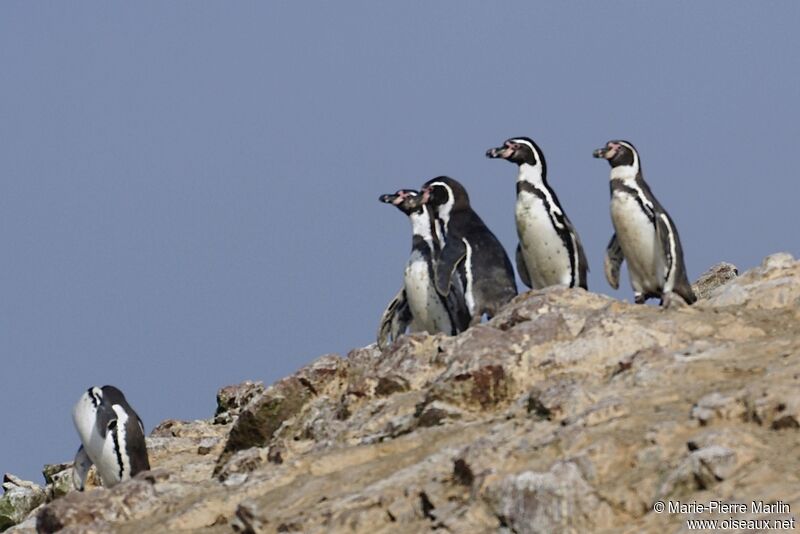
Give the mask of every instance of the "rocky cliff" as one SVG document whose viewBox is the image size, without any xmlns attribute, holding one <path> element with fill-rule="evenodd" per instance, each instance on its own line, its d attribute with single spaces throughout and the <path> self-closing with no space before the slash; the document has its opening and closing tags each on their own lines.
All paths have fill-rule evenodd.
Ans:
<svg viewBox="0 0 800 534">
<path fill-rule="evenodd" d="M 691 518 L 790 519 L 800 508 L 800 266 L 789 254 L 776 254 L 739 278 L 726 264 L 711 270 L 694 286 L 702 298 L 696 305 L 666 309 L 634 305 L 582 290 L 557 288 L 520 294 L 499 316 L 456 337 L 408 335 L 382 354 L 374 346 L 355 350 L 345 357 L 327 355 L 269 387 L 250 382 L 221 389 L 216 416 L 206 421 L 164 421 L 147 438 L 153 469 L 111 489 L 93 488 L 82 494 L 71 490 L 69 464 L 47 466 L 45 488 L 7 475 L 0 505 L 0 526 L 22 521 L 8 532 L 163 532 L 185 530 L 213 532 L 466 532 L 669 532 L 686 530 Z M 747 503 L 748 511 L 736 513 L 653 512 L 656 503 Z M 782 515 L 749 510 L 751 501 L 785 504 Z"/>
</svg>

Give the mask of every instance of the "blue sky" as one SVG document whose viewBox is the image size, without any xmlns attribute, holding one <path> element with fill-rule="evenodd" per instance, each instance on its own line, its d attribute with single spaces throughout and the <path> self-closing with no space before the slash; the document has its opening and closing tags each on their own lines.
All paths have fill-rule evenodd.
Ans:
<svg viewBox="0 0 800 534">
<path fill-rule="evenodd" d="M 485 150 L 514 135 L 534 137 L 547 155 L 550 181 L 583 239 L 591 268 L 589 289 L 631 300 L 631 290 L 611 291 L 602 276 L 602 256 L 610 234 L 607 163 L 592 159 L 591 151 L 613 138 L 627 138 L 639 147 L 646 179 L 679 226 L 691 279 L 721 259 L 749 269 L 769 253 L 785 250 L 798 255 L 797 148 L 800 137 L 800 70 L 796 68 L 798 3 L 708 2 L 552 2 L 450 2 L 379 3 L 221 2 L 54 3 L 4 2 L 0 8 L 0 359 L 4 405 L 0 413 L 0 468 L 41 482 L 40 465 L 71 459 L 79 443 L 70 418 L 71 406 L 87 386 L 111 383 L 123 389 L 149 429 L 165 418 L 209 418 L 218 387 L 248 379 L 272 382 L 321 355 L 371 343 L 382 308 L 399 288 L 410 245 L 409 224 L 398 211 L 377 202 L 377 196 L 446 173 L 465 183 L 477 210 L 511 253 L 516 245 L 513 211 L 515 167 L 483 157 Z"/>
</svg>

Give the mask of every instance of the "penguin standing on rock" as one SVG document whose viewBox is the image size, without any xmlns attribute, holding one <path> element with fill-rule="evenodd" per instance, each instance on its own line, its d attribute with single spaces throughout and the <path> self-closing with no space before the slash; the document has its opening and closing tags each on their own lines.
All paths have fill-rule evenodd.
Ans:
<svg viewBox="0 0 800 534">
<path fill-rule="evenodd" d="M 445 295 L 438 293 L 435 285 L 434 264 L 440 253 L 440 243 L 434 229 L 434 221 L 430 215 L 428 206 L 422 203 L 422 198 L 416 190 L 402 189 L 393 194 L 384 194 L 378 199 L 382 202 L 393 205 L 408 216 L 412 225 L 412 251 L 404 272 L 404 287 L 388 306 L 381 319 L 378 335 L 378 344 L 380 348 L 385 348 L 390 340 L 394 340 L 410 326 L 412 332 L 444 333 L 454 336 L 468 327 L 469 317 L 459 284 Z"/>
<path fill-rule="evenodd" d="M 522 281 L 531 288 L 538 289 L 556 285 L 587 288 L 588 263 L 577 232 L 561 206 L 555 192 L 547 182 L 547 167 L 542 151 L 534 141 L 526 137 L 507 139 L 501 147 L 489 149 L 485 155 L 490 158 L 502 158 L 518 165 L 516 210 L 515 215 L 518 234 L 520 242 L 516 252 L 517 267 Z"/>
<path fill-rule="evenodd" d="M 605 275 L 610 285 L 617 290 L 619 283 L 619 272 L 623 260 L 627 260 L 630 279 L 634 290 L 636 303 L 642 304 L 649 298 L 660 298 L 662 305 L 668 305 L 671 301 L 673 293 L 677 293 L 688 304 L 694 303 L 696 299 L 687 277 L 682 249 L 677 229 L 669 215 L 656 199 L 643 179 L 639 154 L 632 144 L 626 141 L 608 141 L 605 147 L 594 150 L 593 157 L 606 159 L 610 163 L 611 217 L 615 232 L 608 245 L 605 260 Z"/>
<path fill-rule="evenodd" d="M 448 295 L 454 280 L 460 280 L 463 285 L 465 301 L 471 317 L 470 325 L 478 324 L 485 313 L 489 319 L 517 294 L 513 268 L 501 244 L 471 207 L 468 195 L 464 187 L 456 180 L 444 175 L 425 182 L 422 189 L 424 203 L 431 207 L 437 234 L 444 244 L 435 269 L 437 290 L 443 295 Z"/>
<path fill-rule="evenodd" d="M 145 441 L 144 428 L 140 418 L 126 400 L 122 392 L 114 386 L 105 385 L 101 388 L 92 386 L 83 394 L 73 408 L 73 421 L 82 443 L 76 455 L 73 470 L 73 482 L 76 489 L 83 491 L 89 467 L 94 463 L 105 487 L 111 487 L 122 481 L 150 468 Z"/>
</svg>

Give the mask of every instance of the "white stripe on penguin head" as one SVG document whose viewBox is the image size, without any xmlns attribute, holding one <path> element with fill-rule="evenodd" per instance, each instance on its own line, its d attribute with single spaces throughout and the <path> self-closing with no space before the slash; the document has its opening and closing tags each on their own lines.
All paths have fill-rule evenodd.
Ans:
<svg viewBox="0 0 800 534">
<path fill-rule="evenodd" d="M 541 156 L 539 152 L 533 144 L 529 141 L 524 139 L 518 138 L 513 138 L 511 142 L 524 145 L 530 148 L 535 156 L 537 161 L 537 165 L 541 165 Z"/>
<path fill-rule="evenodd" d="M 436 207 L 436 217 L 442 222 L 442 227 L 436 229 L 443 235 L 437 236 L 441 239 L 446 239 L 447 230 L 449 223 L 450 216 L 454 203 L 454 193 L 451 187 L 447 183 L 437 181 L 430 184 L 431 188 L 438 186 L 444 187 L 447 191 L 448 201 Z"/>
<path fill-rule="evenodd" d="M 610 176 L 612 180 L 617 179 L 629 182 L 633 181 L 640 172 L 640 162 L 638 153 L 634 147 L 631 144 L 624 141 L 616 141 L 612 143 L 625 148 L 631 151 L 633 158 L 633 163 L 630 165 L 620 165 L 612 168 Z"/>
<path fill-rule="evenodd" d="M 633 156 L 633 162 L 632 166 L 636 170 L 637 174 L 640 170 L 639 156 L 637 151 L 630 143 L 623 141 L 619 141 L 619 144 L 627 148 L 632 152 Z"/>
</svg>

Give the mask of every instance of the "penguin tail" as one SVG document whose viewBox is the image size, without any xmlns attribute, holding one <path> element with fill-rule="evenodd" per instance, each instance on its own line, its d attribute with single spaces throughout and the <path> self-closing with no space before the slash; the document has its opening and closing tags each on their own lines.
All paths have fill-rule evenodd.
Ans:
<svg viewBox="0 0 800 534">
<path fill-rule="evenodd" d="M 675 288 L 675 292 L 679 294 L 689 305 L 693 304 L 698 300 L 692 289 L 687 283 L 683 287 Z"/>
</svg>

